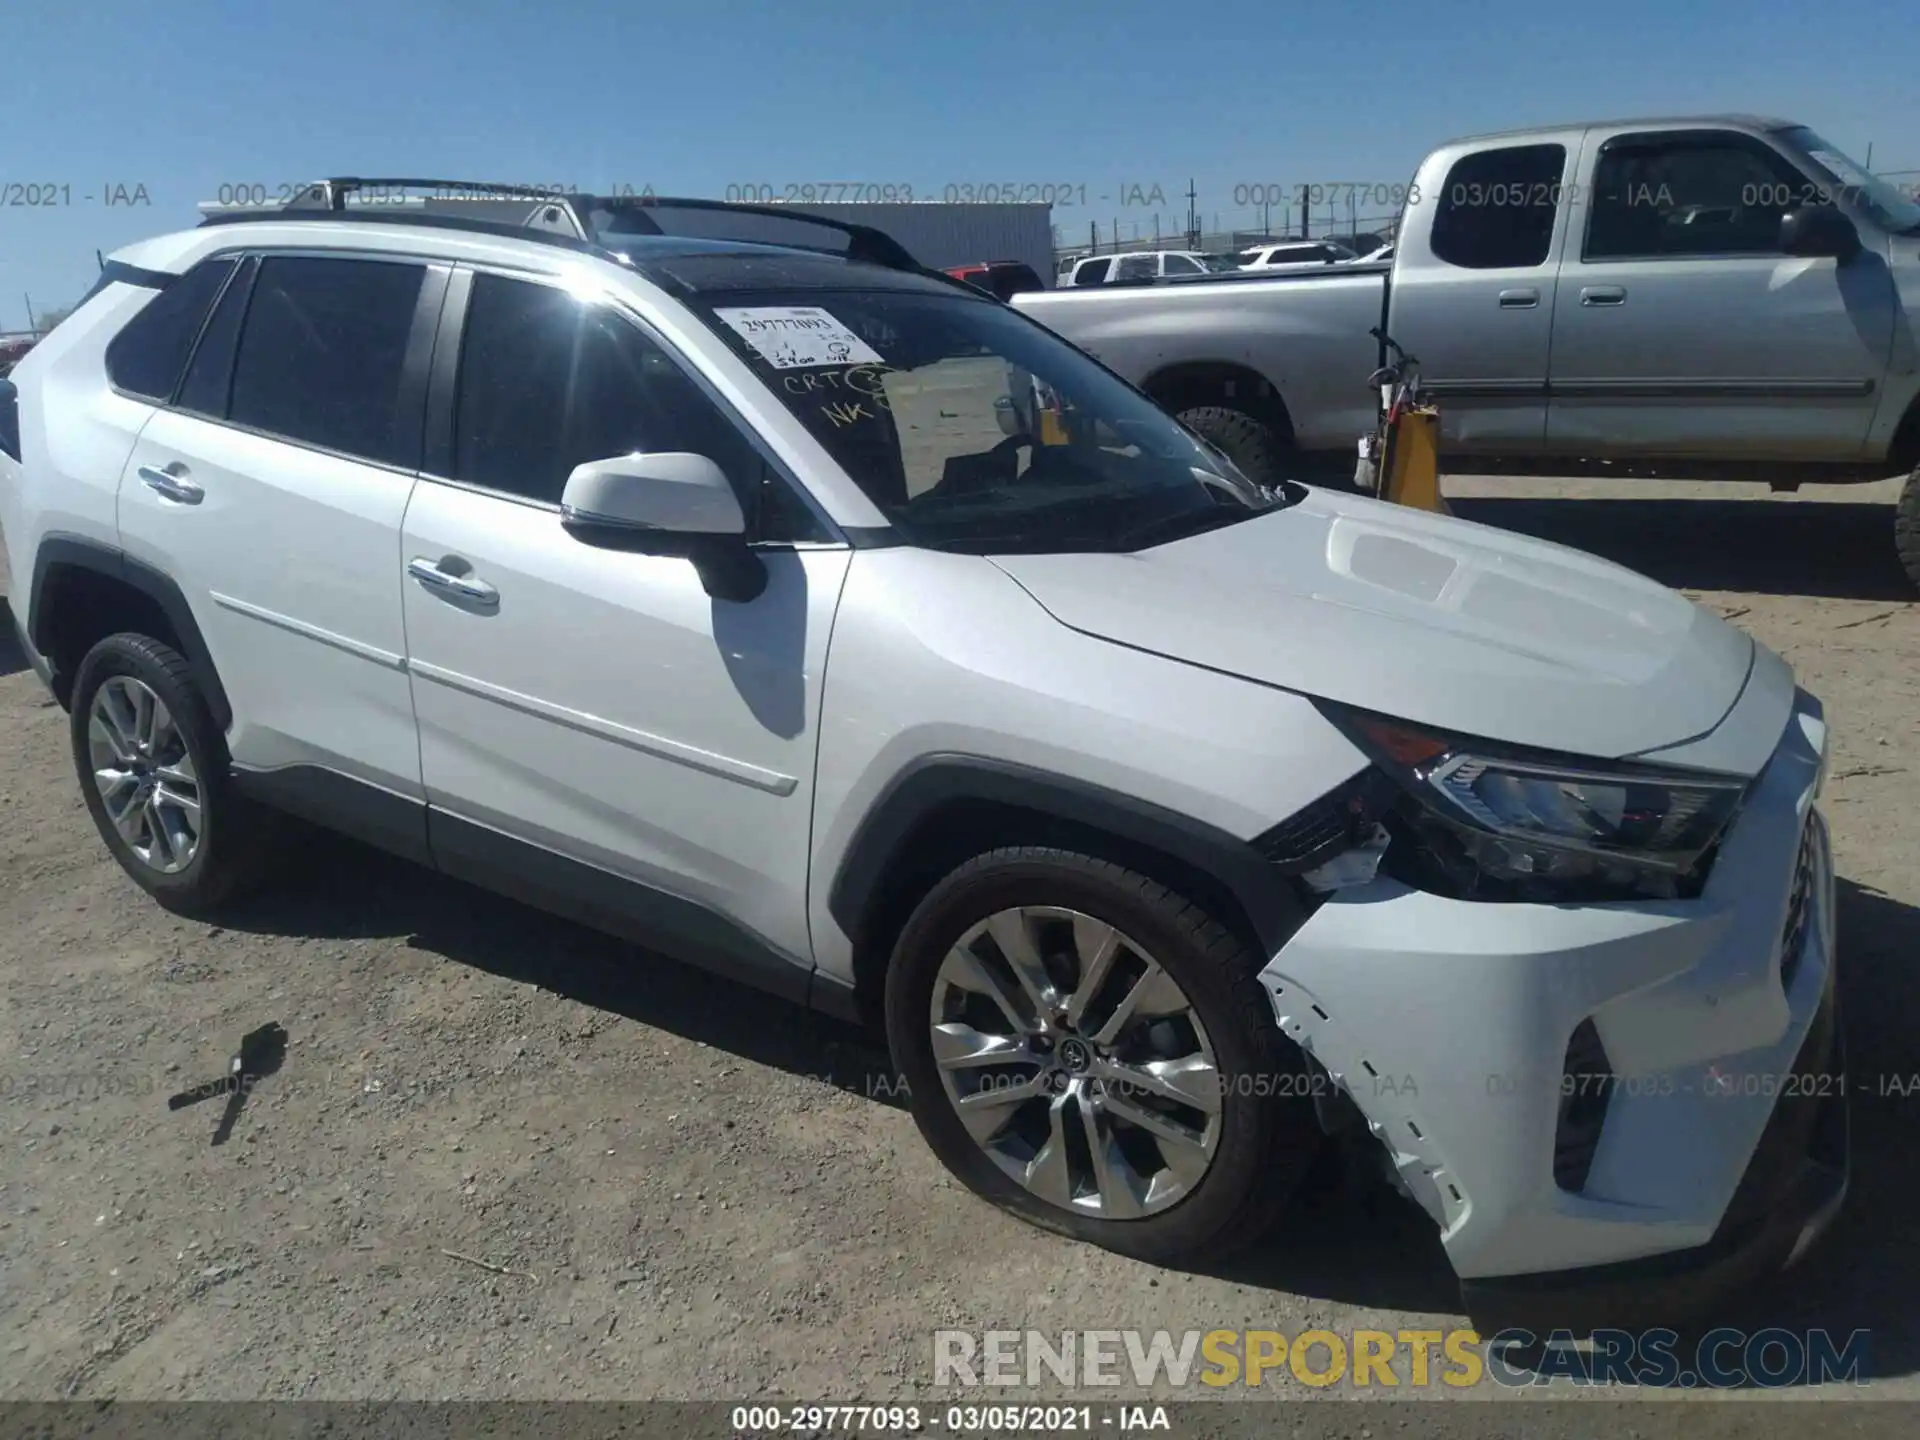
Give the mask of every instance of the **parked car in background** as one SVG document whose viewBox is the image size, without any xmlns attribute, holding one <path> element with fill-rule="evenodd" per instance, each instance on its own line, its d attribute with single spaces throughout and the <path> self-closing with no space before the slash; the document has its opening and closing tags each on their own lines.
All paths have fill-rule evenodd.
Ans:
<svg viewBox="0 0 1920 1440">
<path fill-rule="evenodd" d="M 1383 357 L 1370 329 L 1381 325 L 1418 360 L 1442 413 L 1444 462 L 1477 471 L 1770 481 L 1778 489 L 1909 475 L 1897 509 L 1894 539 L 1907 574 L 1920 584 L 1920 202 L 1870 174 L 1810 129 L 1786 120 L 1720 115 L 1578 123 L 1452 141 L 1422 162 L 1388 263 L 1351 262 L 1307 271 L 1254 272 L 1124 293 L 1024 295 L 1014 303 L 1099 357 L 1213 438 L 1257 477 L 1352 473 L 1356 440 L 1375 426 L 1377 397 L 1365 381 Z"/>
<path fill-rule="evenodd" d="M 1062 287 L 1080 287 L 1229 273 L 1238 267 L 1232 257 L 1187 250 L 1133 251 L 1085 257 L 1078 260 L 1060 283 Z"/>
<path fill-rule="evenodd" d="M 1356 263 L 1372 264 L 1389 262 L 1393 256 L 1395 247 L 1391 242 L 1378 247 L 1359 257 Z"/>
<path fill-rule="evenodd" d="M 1241 269 L 1256 270 L 1321 265 L 1353 261 L 1357 257 L 1351 249 L 1336 242 L 1324 240 L 1310 240 L 1259 245 L 1242 250 L 1239 257 Z"/>
<path fill-rule="evenodd" d="M 39 337 L 35 335 L 0 337 L 0 377 L 5 377 L 20 360 L 33 348 Z"/>
<path fill-rule="evenodd" d="M 1010 300 L 1014 295 L 1047 288 L 1039 275 L 1025 262 L 1004 260 L 948 268 L 947 274 L 983 289 L 1003 300 Z"/>
</svg>

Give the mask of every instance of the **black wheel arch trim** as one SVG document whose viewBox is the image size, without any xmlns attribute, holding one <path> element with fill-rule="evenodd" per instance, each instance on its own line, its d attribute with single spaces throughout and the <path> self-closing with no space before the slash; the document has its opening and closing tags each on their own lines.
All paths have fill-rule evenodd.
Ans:
<svg viewBox="0 0 1920 1440">
<path fill-rule="evenodd" d="M 1175 810 L 1089 782 L 1014 763 L 954 752 L 921 756 L 893 777 L 860 821 L 834 872 L 827 898 L 829 913 L 859 948 L 884 891 L 891 858 L 924 819 L 952 802 L 988 802 L 1107 832 L 1120 840 L 1164 853 L 1219 880 L 1237 900 L 1268 955 L 1278 949 L 1304 919 L 1306 908 L 1284 873 L 1247 840 Z"/>
<path fill-rule="evenodd" d="M 51 614 L 46 603 L 48 580 L 61 568 L 86 569 L 123 583 L 155 602 L 172 627 L 217 726 L 224 733 L 232 723 L 232 709 L 193 613 L 180 587 L 165 572 L 133 558 L 120 549 L 75 535 L 51 534 L 43 538 L 36 553 L 25 629 L 35 650 L 52 662 Z M 55 673 L 55 692 L 65 704 L 72 677 Z"/>
</svg>

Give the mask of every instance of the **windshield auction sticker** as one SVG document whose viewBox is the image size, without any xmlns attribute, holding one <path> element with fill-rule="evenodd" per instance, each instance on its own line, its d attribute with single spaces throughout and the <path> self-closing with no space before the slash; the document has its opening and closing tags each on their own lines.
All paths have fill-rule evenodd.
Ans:
<svg viewBox="0 0 1920 1440">
<path fill-rule="evenodd" d="M 855 333 L 824 308 L 812 306 L 717 308 L 714 313 L 776 370 L 855 364 L 884 364 L 883 358 Z"/>
</svg>

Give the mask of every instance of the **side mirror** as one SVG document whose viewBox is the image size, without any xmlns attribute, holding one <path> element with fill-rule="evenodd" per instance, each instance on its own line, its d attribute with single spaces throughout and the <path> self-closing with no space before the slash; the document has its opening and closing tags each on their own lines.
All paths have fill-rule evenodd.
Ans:
<svg viewBox="0 0 1920 1440">
<path fill-rule="evenodd" d="M 596 547 L 691 559 L 710 597 L 741 603 L 752 600 L 764 591 L 768 579 L 765 565 L 746 542 L 746 520 L 739 501 L 724 472 L 709 457 L 685 452 L 638 453 L 583 463 L 572 470 L 561 496 L 562 523 L 572 536 Z"/>
<path fill-rule="evenodd" d="M 746 521 L 733 487 L 717 464 L 705 456 L 683 452 L 633 453 L 584 463 L 572 470 L 561 496 L 562 517 L 571 528 L 662 532 L 669 535 L 743 536 Z"/>
<path fill-rule="evenodd" d="M 1832 257 L 1843 264 L 1863 249 L 1856 226 L 1846 215 L 1832 206 L 1807 206 L 1787 212 L 1781 219 L 1779 245 L 1783 253 L 1803 258 Z"/>
</svg>

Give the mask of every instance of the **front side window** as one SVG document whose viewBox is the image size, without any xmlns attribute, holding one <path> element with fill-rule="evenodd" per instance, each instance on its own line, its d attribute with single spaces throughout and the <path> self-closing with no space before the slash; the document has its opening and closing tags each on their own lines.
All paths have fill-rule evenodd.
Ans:
<svg viewBox="0 0 1920 1440">
<path fill-rule="evenodd" d="M 912 544 L 980 553 L 1080 550 L 1129 551 L 1260 513 L 1277 502 L 1147 399 L 1055 335 L 1006 306 L 952 292 L 799 289 L 698 297 L 695 312 L 742 357 Z M 804 335 L 799 349 L 782 336 Z"/>
<path fill-rule="evenodd" d="M 1166 255 L 1165 260 L 1165 274 L 1170 275 L 1178 275 L 1202 273 L 1202 268 L 1195 260 L 1183 255 Z"/>
<path fill-rule="evenodd" d="M 711 458 L 732 481 L 747 516 L 761 516 L 755 539 L 810 539 L 811 518 L 738 427 L 664 349 L 623 315 L 550 286 L 479 273 L 475 276 L 464 331 L 455 407 L 453 479 L 556 505 L 575 466 L 636 452 L 692 452 Z"/>
<path fill-rule="evenodd" d="M 123 391 L 160 402 L 170 399 L 182 376 L 195 340 L 236 263 L 230 258 L 203 261 L 166 286 L 127 322 L 106 348 L 105 363 L 112 385 Z"/>
<path fill-rule="evenodd" d="M 1603 146 L 1596 168 L 1583 259 L 1598 259 L 1779 253 L 1780 222 L 1787 212 L 1811 201 L 1812 186 L 1762 143 L 1729 132 L 1720 135 L 1619 137 Z"/>
<path fill-rule="evenodd" d="M 1466 155 L 1452 165 L 1438 198 L 1430 243 L 1433 255 L 1446 263 L 1468 269 L 1528 268 L 1543 264 L 1548 256 L 1559 202 L 1566 152 L 1561 144 L 1539 144 L 1495 148 Z"/>
<path fill-rule="evenodd" d="M 420 416 L 401 414 L 402 373 L 425 270 L 417 264 L 344 258 L 268 257 L 260 265 L 237 351 L 228 415 L 234 422 L 300 442 L 383 463 L 417 466 Z"/>
</svg>

